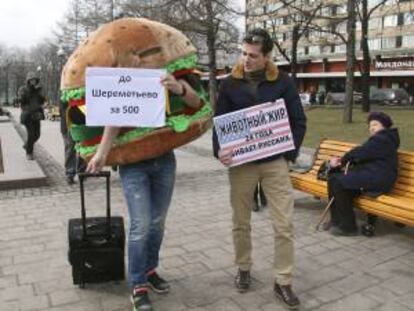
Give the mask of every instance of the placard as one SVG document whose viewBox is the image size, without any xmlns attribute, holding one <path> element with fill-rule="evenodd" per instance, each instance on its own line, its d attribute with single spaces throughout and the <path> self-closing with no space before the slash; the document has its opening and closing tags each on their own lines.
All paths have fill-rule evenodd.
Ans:
<svg viewBox="0 0 414 311">
<path fill-rule="evenodd" d="M 269 102 L 219 116 L 214 118 L 214 125 L 221 150 L 232 149 L 232 164 L 229 166 L 234 166 L 264 158 L 291 150 L 295 149 L 293 138 L 289 122 L 287 110 L 283 99 L 279 99 L 274 102 Z"/>
<path fill-rule="evenodd" d="M 161 69 L 110 68 L 102 67 L 88 67 L 86 71 L 86 125 L 91 126 L 120 126 L 143 127 L 161 127 L 165 125 L 166 90 L 160 82 L 161 76 L 166 75 L 166 71 Z"/>
</svg>

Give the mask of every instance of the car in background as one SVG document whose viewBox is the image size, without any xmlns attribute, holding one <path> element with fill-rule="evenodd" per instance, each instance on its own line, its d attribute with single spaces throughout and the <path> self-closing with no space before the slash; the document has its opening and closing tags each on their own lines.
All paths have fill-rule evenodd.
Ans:
<svg viewBox="0 0 414 311">
<path fill-rule="evenodd" d="M 405 89 L 395 89 L 385 88 L 383 89 L 375 89 L 371 90 L 370 95 L 370 103 L 380 105 L 384 105 L 395 106 L 399 105 L 403 106 L 411 104 L 411 100 L 409 95 Z"/>
<path fill-rule="evenodd" d="M 343 105 L 345 101 L 345 92 L 328 92 L 325 99 L 325 103 L 328 105 Z M 355 104 L 359 104 L 362 103 L 362 93 L 356 92 L 354 92 L 353 95 L 354 102 Z"/>
<path fill-rule="evenodd" d="M 310 98 L 310 93 L 300 93 L 299 96 L 301 100 L 302 106 L 309 106 L 311 105 Z"/>
</svg>

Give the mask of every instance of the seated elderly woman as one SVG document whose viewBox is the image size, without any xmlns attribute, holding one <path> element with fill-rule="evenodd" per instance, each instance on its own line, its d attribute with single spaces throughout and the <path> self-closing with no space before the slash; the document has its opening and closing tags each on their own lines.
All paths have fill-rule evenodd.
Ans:
<svg viewBox="0 0 414 311">
<path fill-rule="evenodd" d="M 348 172 L 341 172 L 330 174 L 328 181 L 328 187 L 329 199 L 334 198 L 331 208 L 331 219 L 329 223 L 325 225 L 325 229 L 329 229 L 333 235 L 348 236 L 357 235 L 358 231 L 352 204 L 353 199 L 357 196 L 363 194 L 373 196 L 377 196 L 383 193 L 389 192 L 392 188 L 397 178 L 398 165 L 397 152 L 400 142 L 398 131 L 396 128 L 392 128 L 393 123 L 391 118 L 386 114 L 382 112 L 371 112 L 367 118 L 370 136 L 366 142 L 359 146 L 354 148 L 345 154 L 342 158 L 336 157 L 331 159 L 329 164 L 331 168 L 345 167 L 349 162 L 350 168 Z"/>
</svg>

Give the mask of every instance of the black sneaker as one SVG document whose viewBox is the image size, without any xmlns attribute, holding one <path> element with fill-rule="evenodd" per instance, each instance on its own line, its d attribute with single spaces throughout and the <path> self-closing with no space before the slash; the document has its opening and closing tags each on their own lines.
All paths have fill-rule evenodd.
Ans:
<svg viewBox="0 0 414 311">
<path fill-rule="evenodd" d="M 293 292 L 291 286 L 292 285 L 280 285 L 276 283 L 274 285 L 274 292 L 277 298 L 279 298 L 284 304 L 284 305 L 290 309 L 295 310 L 293 309 L 298 309 L 300 305 L 300 302 L 298 298 Z"/>
<path fill-rule="evenodd" d="M 153 310 L 152 305 L 149 299 L 148 294 L 148 288 L 145 286 L 138 286 L 133 289 L 132 297 L 131 295 L 131 301 L 133 305 L 133 311 L 151 311 Z"/>
<path fill-rule="evenodd" d="M 237 274 L 235 278 L 235 285 L 239 292 L 242 293 L 247 291 L 248 290 L 249 290 L 251 282 L 250 271 L 244 271 L 239 269 Z"/>
<path fill-rule="evenodd" d="M 75 177 L 73 176 L 66 176 L 66 181 L 68 185 L 72 185 L 75 184 Z"/>
<path fill-rule="evenodd" d="M 147 280 L 150 287 L 153 291 L 159 294 L 161 294 L 168 293 L 170 289 L 170 286 L 168 282 L 162 278 L 154 271 L 151 271 L 147 276 Z"/>
</svg>

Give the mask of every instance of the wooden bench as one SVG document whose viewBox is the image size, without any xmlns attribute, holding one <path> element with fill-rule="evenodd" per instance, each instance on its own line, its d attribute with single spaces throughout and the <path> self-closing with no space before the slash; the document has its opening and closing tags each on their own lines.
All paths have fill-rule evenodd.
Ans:
<svg viewBox="0 0 414 311">
<path fill-rule="evenodd" d="M 363 195 L 356 199 L 354 205 L 360 208 L 367 213 L 375 215 L 397 222 L 411 226 L 414 226 L 414 152 L 404 151 L 398 151 L 399 173 L 397 181 L 391 192 L 374 198 Z M 350 143 L 326 139 L 322 140 L 315 154 L 313 164 L 310 170 L 304 173 L 300 173 L 293 171 L 290 174 L 293 186 L 295 189 L 323 198 L 328 198 L 327 187 L 327 182 L 318 180 L 316 176 L 318 169 L 323 161 L 327 160 L 334 156 L 341 156 L 348 151 L 358 145 Z"/>
<path fill-rule="evenodd" d="M 47 119 L 52 121 L 59 120 L 60 118 L 60 114 L 59 107 L 55 106 L 51 106 L 47 109 L 46 114 Z"/>
</svg>

